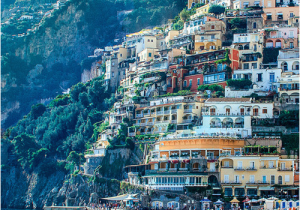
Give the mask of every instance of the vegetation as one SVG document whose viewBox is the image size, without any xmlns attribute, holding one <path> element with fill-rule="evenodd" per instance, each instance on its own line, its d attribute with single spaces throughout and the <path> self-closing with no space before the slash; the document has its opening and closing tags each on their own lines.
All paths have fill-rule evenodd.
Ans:
<svg viewBox="0 0 300 210">
<path fill-rule="evenodd" d="M 175 96 L 179 96 L 190 95 L 192 92 L 189 90 L 181 90 L 176 93 L 169 93 L 162 95 L 156 97 L 164 97 Z"/>
<path fill-rule="evenodd" d="M 290 111 L 281 111 L 280 114 L 279 119 L 280 125 L 285 126 L 288 128 L 292 128 L 299 127 L 299 110 L 294 110 Z"/>
<path fill-rule="evenodd" d="M 114 104 L 114 96 L 111 97 L 110 91 L 104 84 L 103 78 L 97 78 L 85 84 L 80 83 L 72 87 L 70 92 L 70 96 L 60 97 L 61 98 L 68 98 L 68 104 L 63 106 L 58 103 L 52 103 L 48 110 L 44 110 L 43 106 L 39 105 L 33 107 L 29 115 L 20 120 L 17 125 L 7 130 L 4 136 L 8 140 L 12 141 L 17 154 L 22 155 L 26 154 L 26 157 L 21 156 L 21 161 L 24 166 L 35 162 L 29 160 L 42 154 L 47 151 L 47 155 L 52 156 L 58 156 L 65 159 L 70 153 L 71 151 L 75 151 L 79 154 L 84 152 L 86 148 L 86 143 L 90 142 L 94 142 L 96 138 L 92 138 L 95 129 L 94 124 L 102 120 L 102 113 Z M 27 139 L 26 141 L 30 142 L 29 146 L 32 148 L 32 153 L 27 153 L 22 151 L 18 152 L 20 147 L 23 143 L 23 139 Z M 98 127 L 96 133 L 101 131 L 105 125 L 105 124 Z M 28 147 L 26 146 L 24 151 L 28 151 Z M 43 148 L 46 148 L 44 150 L 38 151 Z"/>
<path fill-rule="evenodd" d="M 229 21 L 230 25 L 229 27 L 231 30 L 235 30 L 246 29 L 247 27 L 247 23 L 246 19 L 234 18 Z"/>
<path fill-rule="evenodd" d="M 245 89 L 250 88 L 251 84 L 252 86 L 252 81 L 247 79 L 242 79 L 238 80 L 234 79 L 229 79 L 228 81 L 227 79 L 227 84 L 229 87 L 233 87 L 238 90 L 241 89 Z"/>
<path fill-rule="evenodd" d="M 225 7 L 224 7 L 220 5 L 213 5 L 209 7 L 208 13 L 212 13 L 216 15 L 216 16 L 221 14 L 225 12 Z"/>
<path fill-rule="evenodd" d="M 290 153 L 290 151 L 293 150 L 297 152 L 295 153 L 299 155 L 299 132 L 298 134 L 284 135 L 282 137 L 282 145 L 288 153 L 289 155 Z"/>
<path fill-rule="evenodd" d="M 280 48 L 264 48 L 263 51 L 263 63 L 266 64 L 274 62 L 277 62 L 277 58 L 279 53 Z"/>
</svg>

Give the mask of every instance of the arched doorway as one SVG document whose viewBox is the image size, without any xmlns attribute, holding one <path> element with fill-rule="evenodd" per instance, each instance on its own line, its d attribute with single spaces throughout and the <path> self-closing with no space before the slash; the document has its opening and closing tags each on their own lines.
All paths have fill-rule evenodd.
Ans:
<svg viewBox="0 0 300 210">
<path fill-rule="evenodd" d="M 214 175 L 212 175 L 208 177 L 208 185 L 214 187 L 218 187 L 219 185 L 219 183 L 217 177 Z"/>
</svg>

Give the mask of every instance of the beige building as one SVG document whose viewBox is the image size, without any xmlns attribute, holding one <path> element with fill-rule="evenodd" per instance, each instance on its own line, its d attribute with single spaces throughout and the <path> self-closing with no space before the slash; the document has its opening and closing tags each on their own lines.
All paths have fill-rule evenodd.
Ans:
<svg viewBox="0 0 300 210">
<path fill-rule="evenodd" d="M 145 49 L 139 53 L 138 54 L 138 58 L 139 62 L 148 62 L 152 60 L 154 60 L 155 56 L 159 56 L 158 49 L 156 48 L 147 48 Z"/>
<path fill-rule="evenodd" d="M 270 154 L 262 155 L 259 156 L 254 153 L 249 153 L 242 156 L 225 155 L 219 159 L 220 164 L 221 180 L 221 184 L 226 196 L 235 196 L 239 197 L 250 196 L 256 196 L 271 195 L 275 194 L 275 189 L 272 185 L 293 185 L 294 178 L 293 167 L 294 163 L 294 159 L 281 159 L 279 155 L 276 155 L 276 147 L 269 148 L 267 147 L 264 149 L 269 150 Z M 275 155 L 272 155 L 273 151 Z"/>
</svg>

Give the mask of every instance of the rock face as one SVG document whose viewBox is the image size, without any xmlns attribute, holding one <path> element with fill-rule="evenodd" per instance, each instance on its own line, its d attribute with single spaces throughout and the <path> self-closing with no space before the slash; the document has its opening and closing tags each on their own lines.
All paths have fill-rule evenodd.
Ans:
<svg viewBox="0 0 300 210">
<path fill-rule="evenodd" d="M 21 168 L 18 164 L 11 164 L 6 151 L 8 148 L 7 144 L 1 147 L 4 159 L 2 159 L 2 164 L 9 166 L 2 170 L 1 183 L 1 208 L 14 208 L 18 209 L 31 208 L 29 209 L 36 208 L 40 209 L 44 206 L 55 205 L 82 206 L 99 200 L 99 198 L 117 195 L 119 193 L 124 193 L 120 181 L 112 178 L 121 178 L 124 173 L 122 172 L 125 163 L 134 164 L 139 164 L 139 157 L 129 149 L 122 149 L 110 150 L 104 158 L 102 163 L 103 169 L 100 175 L 93 179 L 93 177 L 89 175 L 83 175 L 79 174 L 74 176 L 67 175 L 62 171 L 57 171 L 48 176 L 43 175 L 40 171 L 41 164 L 32 172 L 27 172 Z"/>
<path fill-rule="evenodd" d="M 15 66 L 16 70 L 12 73 L 10 69 L 2 72 L 2 113 L 5 117 L 1 120 L 2 128 L 7 128 L 16 122 L 25 114 L 30 110 L 31 105 L 38 103 L 43 98 L 52 98 L 63 92 L 71 86 L 81 81 L 81 76 L 86 81 L 99 75 L 95 66 L 90 69 L 81 69 L 80 65 L 82 60 L 93 54 L 95 49 L 104 47 L 109 43 L 113 42 L 115 37 L 123 35 L 121 27 L 117 18 L 117 11 L 119 8 L 113 7 L 114 3 L 106 0 L 105 4 L 102 2 L 87 0 L 89 1 L 70 1 L 63 7 L 55 12 L 32 34 L 22 37 L 2 41 L 3 54 L 7 55 L 14 56 L 28 64 L 28 66 Z M 18 104 L 21 106 L 14 106 Z"/>
</svg>

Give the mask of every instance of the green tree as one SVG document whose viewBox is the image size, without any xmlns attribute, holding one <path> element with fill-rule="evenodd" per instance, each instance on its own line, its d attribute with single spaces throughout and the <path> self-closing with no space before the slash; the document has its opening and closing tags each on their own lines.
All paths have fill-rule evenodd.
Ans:
<svg viewBox="0 0 300 210">
<path fill-rule="evenodd" d="M 89 104 L 88 94 L 85 92 L 81 93 L 79 95 L 79 100 L 81 104 L 85 107 L 87 107 Z"/>
<path fill-rule="evenodd" d="M 225 7 L 218 5 L 212 5 L 211 7 L 210 5 L 208 12 L 211 13 L 215 14 L 216 16 L 221 14 L 225 12 Z"/>
<path fill-rule="evenodd" d="M 73 164 L 78 166 L 78 167 L 80 171 L 80 166 L 81 162 L 83 159 L 83 154 L 81 153 L 78 154 L 76 151 L 71 151 L 68 157 L 67 156 L 67 161 L 71 162 Z"/>
<path fill-rule="evenodd" d="M 186 11 L 185 9 L 181 11 L 179 15 L 181 20 L 184 22 L 188 21 L 187 20 L 190 16 L 188 12 L 189 11 Z"/>
<path fill-rule="evenodd" d="M 234 18 L 229 21 L 231 25 L 230 25 L 231 27 L 229 28 L 234 29 L 244 29 L 248 26 L 247 25 L 246 19 Z"/>
<path fill-rule="evenodd" d="M 33 119 L 37 119 L 39 117 L 43 115 L 46 110 L 46 109 L 45 105 L 41 104 L 36 104 L 38 105 L 33 105 L 31 108 L 31 115 Z"/>
</svg>

